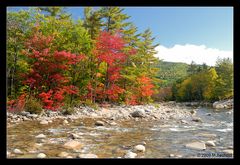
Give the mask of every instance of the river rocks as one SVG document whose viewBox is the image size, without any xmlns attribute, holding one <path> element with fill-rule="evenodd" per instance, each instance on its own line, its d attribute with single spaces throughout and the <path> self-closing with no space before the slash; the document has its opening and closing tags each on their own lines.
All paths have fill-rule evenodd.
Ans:
<svg viewBox="0 0 240 165">
<path fill-rule="evenodd" d="M 80 154 L 79 153 L 78 158 L 98 158 L 98 156 L 94 154 Z"/>
<path fill-rule="evenodd" d="M 134 147 L 134 151 L 139 152 L 145 152 L 145 146 L 142 145 L 138 145 Z"/>
<path fill-rule="evenodd" d="M 132 117 L 145 117 L 145 111 L 143 109 L 139 109 L 137 110 L 132 113 L 131 114 Z"/>
<path fill-rule="evenodd" d="M 104 122 L 102 121 L 96 121 L 95 124 L 97 126 L 104 126 Z"/>
<path fill-rule="evenodd" d="M 201 118 L 192 118 L 192 121 L 197 122 L 202 122 Z"/>
<path fill-rule="evenodd" d="M 15 149 L 14 148 L 13 153 L 18 154 L 23 154 L 23 152 L 19 149 Z"/>
<path fill-rule="evenodd" d="M 47 125 L 48 123 L 48 121 L 44 120 L 40 121 L 40 124 L 43 125 Z"/>
<path fill-rule="evenodd" d="M 46 137 L 46 135 L 42 134 L 38 134 L 40 135 L 35 136 L 35 138 L 40 139 L 45 139 Z"/>
<path fill-rule="evenodd" d="M 82 148 L 82 144 L 80 142 L 74 140 L 66 142 L 63 146 L 68 149 L 78 149 Z"/>
<path fill-rule="evenodd" d="M 231 109 L 233 106 L 233 99 L 228 99 L 230 100 L 217 101 L 213 103 L 213 108 L 218 109 L 222 109 L 226 108 L 227 109 Z"/>
<path fill-rule="evenodd" d="M 136 153 L 129 151 L 124 155 L 124 158 L 134 158 L 138 155 Z"/>
<path fill-rule="evenodd" d="M 215 147 L 216 146 L 214 141 L 207 141 L 205 142 L 206 146 Z"/>
<path fill-rule="evenodd" d="M 64 158 L 70 155 L 68 154 L 70 153 L 64 152 L 60 152 L 62 153 L 58 154 L 58 157 L 63 157 Z"/>
<path fill-rule="evenodd" d="M 39 153 L 37 156 L 37 158 L 46 158 L 46 155 L 43 153 Z"/>
<path fill-rule="evenodd" d="M 201 150 L 205 150 L 206 148 L 205 143 L 201 142 L 194 142 L 186 144 L 186 147 L 192 149 Z"/>
</svg>

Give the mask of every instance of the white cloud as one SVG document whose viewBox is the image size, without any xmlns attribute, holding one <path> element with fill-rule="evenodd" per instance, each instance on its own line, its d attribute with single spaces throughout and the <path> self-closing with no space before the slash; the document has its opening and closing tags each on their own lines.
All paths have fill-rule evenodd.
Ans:
<svg viewBox="0 0 240 165">
<path fill-rule="evenodd" d="M 193 61 L 198 64 L 202 64 L 203 62 L 210 66 L 214 66 L 217 58 L 225 58 L 229 57 L 229 58 L 233 59 L 233 52 L 231 51 L 225 51 L 217 49 L 212 48 L 208 48 L 204 45 L 197 45 L 188 44 L 184 45 L 174 45 L 173 47 L 169 48 L 166 47 L 161 45 L 155 48 L 158 52 L 155 56 L 164 61 L 177 62 L 183 62 L 189 64 Z"/>
</svg>

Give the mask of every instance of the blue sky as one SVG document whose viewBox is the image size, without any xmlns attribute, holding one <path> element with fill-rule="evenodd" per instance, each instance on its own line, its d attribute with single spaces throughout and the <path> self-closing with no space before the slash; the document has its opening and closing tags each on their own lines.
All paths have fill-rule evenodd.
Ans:
<svg viewBox="0 0 240 165">
<path fill-rule="evenodd" d="M 138 27 L 139 32 L 141 32 L 148 28 L 152 30 L 153 34 L 156 38 L 155 43 L 158 43 L 168 49 L 172 48 L 177 45 L 184 45 L 182 46 L 190 45 L 205 46 L 204 50 L 209 48 L 216 49 L 220 51 L 233 51 L 233 7 L 124 7 L 125 11 L 122 11 L 132 17 L 128 20 L 132 22 Z M 83 17 L 83 7 L 68 7 L 67 11 L 71 13 L 74 19 L 81 18 Z"/>
</svg>

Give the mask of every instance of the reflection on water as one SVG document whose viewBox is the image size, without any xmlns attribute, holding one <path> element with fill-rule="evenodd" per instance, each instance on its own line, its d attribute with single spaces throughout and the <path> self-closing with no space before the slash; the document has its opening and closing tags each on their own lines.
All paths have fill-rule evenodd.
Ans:
<svg viewBox="0 0 240 165">
<path fill-rule="evenodd" d="M 14 155 L 11 157 L 36 157 L 37 153 L 43 152 L 49 157 L 56 157 L 60 152 L 64 151 L 75 157 L 80 153 L 92 153 L 97 155 L 101 158 L 110 158 L 123 157 L 124 153 L 135 145 L 140 144 L 144 141 L 146 142 L 146 152 L 138 155 L 138 157 L 151 158 L 165 158 L 169 157 L 169 154 L 182 155 L 182 157 L 195 157 L 201 153 L 213 153 L 220 152 L 230 146 L 233 146 L 233 115 L 226 114 L 226 111 L 216 112 L 210 109 L 205 109 L 203 108 L 198 110 L 196 116 L 202 119 L 203 123 L 194 122 L 188 120 L 189 124 L 182 124 L 177 121 L 153 121 L 149 122 L 145 121 L 125 121 L 123 122 L 115 121 L 118 125 L 114 126 L 107 125 L 98 127 L 94 126 L 94 119 L 80 119 L 68 125 L 62 125 L 59 121 L 46 126 L 39 125 L 38 122 L 26 121 L 18 125 L 12 127 L 8 129 L 7 147 L 9 151 L 13 151 L 13 149 L 18 148 L 27 154 L 21 155 Z M 185 148 L 185 144 L 195 141 L 206 141 L 209 140 L 214 140 L 217 147 L 209 147 L 204 151 L 193 150 Z M 81 137 L 77 140 L 85 146 L 79 150 L 66 150 L 63 146 L 64 143 L 69 140 L 69 133 L 76 133 Z M 39 141 L 34 137 L 37 135 L 42 133 L 48 137 L 42 145 L 38 145 Z M 211 112 L 211 116 L 205 115 Z"/>
</svg>

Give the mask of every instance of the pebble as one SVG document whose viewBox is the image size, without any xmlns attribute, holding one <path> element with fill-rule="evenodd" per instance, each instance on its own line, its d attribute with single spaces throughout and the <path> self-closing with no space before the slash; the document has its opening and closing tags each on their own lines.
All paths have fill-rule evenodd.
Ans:
<svg viewBox="0 0 240 165">
<path fill-rule="evenodd" d="M 169 157 L 175 157 L 175 155 L 174 154 L 170 154 Z"/>
<path fill-rule="evenodd" d="M 45 139 L 46 137 L 46 135 L 42 134 L 38 134 L 40 135 L 35 136 L 35 138 L 40 139 Z"/>
<path fill-rule="evenodd" d="M 82 148 L 82 144 L 80 142 L 73 140 L 66 142 L 63 146 L 68 149 L 78 149 Z"/>
<path fill-rule="evenodd" d="M 39 153 L 37 156 L 37 158 L 45 158 L 47 156 L 43 153 Z"/>
<path fill-rule="evenodd" d="M 14 148 L 13 153 L 18 154 L 23 154 L 23 152 L 19 149 L 15 149 Z"/>
<path fill-rule="evenodd" d="M 82 154 L 78 155 L 78 158 L 98 158 L 98 156 L 94 154 Z"/>
<path fill-rule="evenodd" d="M 97 126 L 104 126 L 104 122 L 102 121 L 96 121 L 95 124 Z"/>
<path fill-rule="evenodd" d="M 65 121 L 64 119 L 63 124 L 68 124 L 69 123 L 66 119 Z"/>
<path fill-rule="evenodd" d="M 203 121 L 199 118 L 193 118 L 192 121 L 197 122 L 201 122 Z"/>
<path fill-rule="evenodd" d="M 57 155 L 60 157 L 67 157 L 69 154 L 66 152 L 61 152 L 61 153 Z"/>
<path fill-rule="evenodd" d="M 228 150 L 223 150 L 224 153 L 231 154 L 233 155 L 233 150 L 231 149 L 226 149 Z"/>
<path fill-rule="evenodd" d="M 48 121 L 44 120 L 40 121 L 40 124 L 45 125 L 49 124 L 48 123 Z"/>
<path fill-rule="evenodd" d="M 124 155 L 124 158 L 134 158 L 138 155 L 135 153 L 130 151 L 125 154 L 127 155 Z"/>
<path fill-rule="evenodd" d="M 205 150 L 206 148 L 205 143 L 201 142 L 194 142 L 186 144 L 186 147 L 192 149 L 201 150 Z"/>
<path fill-rule="evenodd" d="M 216 146 L 214 142 L 215 141 L 207 141 L 205 142 L 206 146 L 216 147 L 214 146 Z"/>
<path fill-rule="evenodd" d="M 73 139 L 77 139 L 82 138 L 80 136 L 74 133 L 71 133 L 69 137 Z"/>
<path fill-rule="evenodd" d="M 145 147 L 142 145 L 138 145 L 134 147 L 134 151 L 141 152 L 145 152 Z"/>
</svg>

